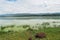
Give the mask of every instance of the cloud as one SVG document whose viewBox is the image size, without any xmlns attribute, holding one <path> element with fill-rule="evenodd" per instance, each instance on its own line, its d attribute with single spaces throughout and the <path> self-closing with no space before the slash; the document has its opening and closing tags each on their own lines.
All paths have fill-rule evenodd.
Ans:
<svg viewBox="0 0 60 40">
<path fill-rule="evenodd" d="M 0 13 L 40 13 L 53 12 L 60 12 L 60 0 L 0 0 Z"/>
<path fill-rule="evenodd" d="M 14 2 L 18 0 L 16 0 L 5 0 L 7 1 L 11 2 L 9 1 Z"/>
</svg>

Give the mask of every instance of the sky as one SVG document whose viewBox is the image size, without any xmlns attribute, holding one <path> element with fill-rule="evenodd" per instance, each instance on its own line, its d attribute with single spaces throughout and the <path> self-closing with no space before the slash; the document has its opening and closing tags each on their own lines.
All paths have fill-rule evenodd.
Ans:
<svg viewBox="0 0 60 40">
<path fill-rule="evenodd" d="M 16 13 L 35 13 L 33 14 L 40 13 L 49 13 L 60 12 L 60 0 L 0 0 L 0 14 L 11 13 L 15 14 Z"/>
</svg>

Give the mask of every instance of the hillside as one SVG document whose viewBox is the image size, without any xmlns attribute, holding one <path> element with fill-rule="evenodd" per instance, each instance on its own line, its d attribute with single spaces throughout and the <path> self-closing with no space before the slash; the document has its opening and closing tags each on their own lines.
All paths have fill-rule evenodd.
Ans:
<svg viewBox="0 0 60 40">
<path fill-rule="evenodd" d="M 35 14 L 23 13 L 17 13 L 15 14 L 8 14 L 0 15 L 0 17 L 23 17 L 34 16 L 60 16 L 60 13 L 43 13 Z"/>
</svg>

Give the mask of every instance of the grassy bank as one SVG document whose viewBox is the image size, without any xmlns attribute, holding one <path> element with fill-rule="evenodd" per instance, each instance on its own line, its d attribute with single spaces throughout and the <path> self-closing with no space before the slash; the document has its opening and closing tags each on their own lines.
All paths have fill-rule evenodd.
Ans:
<svg viewBox="0 0 60 40">
<path fill-rule="evenodd" d="M 51 25 L 54 27 L 50 27 L 52 26 L 47 22 L 45 23 L 40 24 L 36 24 L 36 25 L 31 27 L 30 25 L 21 25 L 17 26 L 13 25 L 1 26 L 0 29 L 0 40 L 28 40 L 31 36 L 32 38 L 32 40 L 60 40 L 60 25 Z M 42 32 L 46 34 L 46 38 L 39 39 L 35 38 L 35 36 L 37 33 L 41 33 Z"/>
</svg>

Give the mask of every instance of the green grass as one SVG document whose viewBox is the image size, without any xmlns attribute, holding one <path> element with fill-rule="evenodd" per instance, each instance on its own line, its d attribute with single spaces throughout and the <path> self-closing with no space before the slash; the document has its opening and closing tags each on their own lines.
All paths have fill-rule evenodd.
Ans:
<svg viewBox="0 0 60 40">
<path fill-rule="evenodd" d="M 1 29 L 0 32 L 0 40 L 28 40 L 29 37 L 32 37 L 33 39 L 34 40 L 39 40 L 35 38 L 35 34 L 41 32 L 47 33 L 46 34 L 46 38 L 40 39 L 41 40 L 60 40 L 60 27 L 59 26 L 57 27 L 47 27 L 45 26 L 50 24 L 48 23 L 46 23 L 41 26 L 44 28 L 40 28 L 41 24 L 38 29 L 39 30 L 31 29 L 29 25 L 14 26 L 12 27 L 13 26 L 9 27 L 11 26 L 7 27 L 4 27 L 0 28 Z M 8 30 L 8 31 L 7 32 L 7 30 Z M 16 30 L 17 30 L 17 31 L 16 32 Z"/>
</svg>

